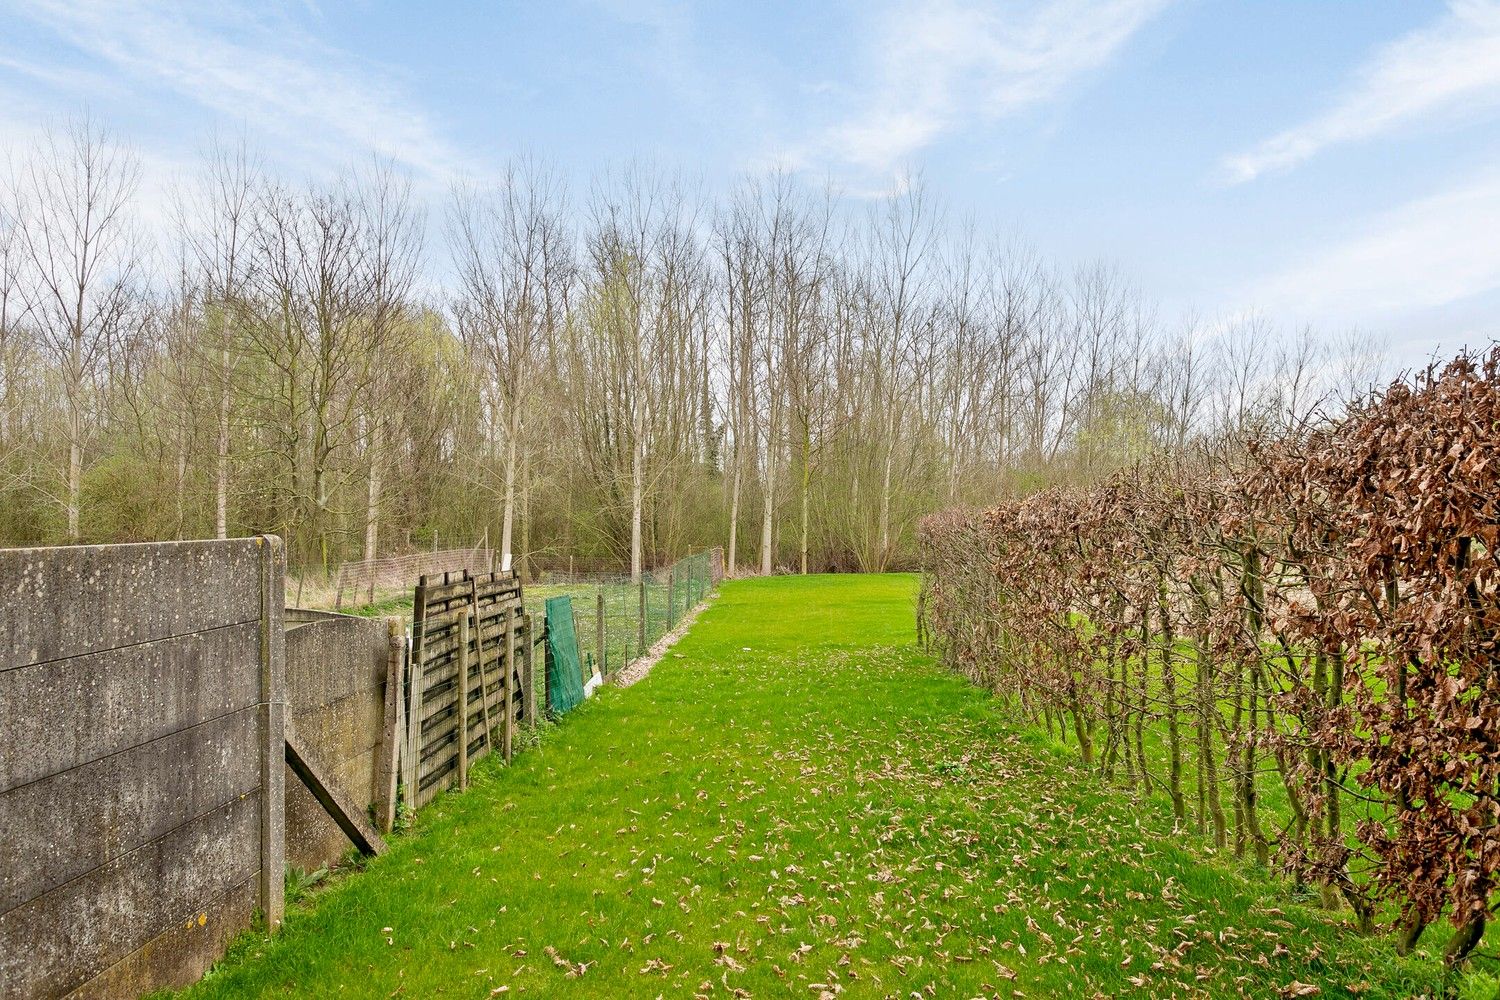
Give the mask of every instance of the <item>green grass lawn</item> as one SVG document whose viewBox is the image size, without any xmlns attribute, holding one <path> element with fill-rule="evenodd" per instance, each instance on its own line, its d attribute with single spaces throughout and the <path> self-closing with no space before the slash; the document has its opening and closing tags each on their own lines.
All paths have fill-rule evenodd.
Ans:
<svg viewBox="0 0 1500 1000">
<path fill-rule="evenodd" d="M 992 698 L 942 670 L 913 644 L 914 577 L 893 575 L 755 579 L 728 583 L 691 632 L 643 683 L 604 692 L 545 733 L 508 769 L 486 758 L 467 793 L 443 795 L 383 857 L 295 906 L 276 940 L 249 934 L 189 997 L 484 997 L 517 995 L 607 998 L 1273 996 L 1310 984 L 1324 997 L 1438 995 L 1442 974 L 1430 960 L 1398 961 L 1386 942 L 1356 938 L 1336 916 L 1298 905 L 1278 879 L 1213 860 L 1173 837 L 1156 807 L 1144 809 L 1074 765 L 1071 751 L 1006 718 Z"/>
</svg>

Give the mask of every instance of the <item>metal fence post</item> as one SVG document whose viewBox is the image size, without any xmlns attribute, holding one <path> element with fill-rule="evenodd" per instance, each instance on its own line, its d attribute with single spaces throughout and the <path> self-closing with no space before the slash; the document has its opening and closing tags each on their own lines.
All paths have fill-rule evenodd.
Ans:
<svg viewBox="0 0 1500 1000">
<path fill-rule="evenodd" d="M 647 648 L 646 638 L 647 590 L 646 580 L 643 573 L 639 583 L 638 641 L 638 655 L 644 655 Z"/>
<path fill-rule="evenodd" d="M 599 663 L 599 672 L 601 676 L 608 676 L 608 662 L 605 644 L 606 640 L 605 617 L 605 602 L 603 585 L 601 583 L 596 596 L 596 653 Z"/>
</svg>

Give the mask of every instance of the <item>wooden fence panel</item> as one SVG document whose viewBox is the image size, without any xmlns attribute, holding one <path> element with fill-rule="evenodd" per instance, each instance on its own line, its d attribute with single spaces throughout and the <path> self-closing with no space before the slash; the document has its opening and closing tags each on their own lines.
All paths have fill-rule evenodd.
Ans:
<svg viewBox="0 0 1500 1000">
<path fill-rule="evenodd" d="M 509 760 L 515 724 L 530 722 L 530 672 L 524 669 L 525 645 L 530 624 L 522 605 L 520 580 L 514 571 L 473 574 L 466 572 L 421 577 L 415 592 L 409 702 L 407 706 L 407 758 L 402 772 L 412 806 L 421 807 L 446 788 L 465 785 L 469 766 L 498 747 Z"/>
</svg>

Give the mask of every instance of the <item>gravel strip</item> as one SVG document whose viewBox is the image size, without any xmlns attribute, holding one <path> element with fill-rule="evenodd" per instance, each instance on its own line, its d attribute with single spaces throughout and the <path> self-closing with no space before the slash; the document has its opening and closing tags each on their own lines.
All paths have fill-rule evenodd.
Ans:
<svg viewBox="0 0 1500 1000">
<path fill-rule="evenodd" d="M 684 616 L 675 627 L 650 647 L 645 655 L 637 658 L 616 674 L 612 682 L 615 686 L 628 687 L 646 677 L 655 665 L 663 658 L 670 648 L 683 636 L 696 620 L 698 616 L 717 596 L 716 591 Z"/>
</svg>

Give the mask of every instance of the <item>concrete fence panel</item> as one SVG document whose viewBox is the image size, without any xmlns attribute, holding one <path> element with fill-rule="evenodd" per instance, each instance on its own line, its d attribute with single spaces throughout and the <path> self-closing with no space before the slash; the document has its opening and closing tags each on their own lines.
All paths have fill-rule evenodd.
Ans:
<svg viewBox="0 0 1500 1000">
<path fill-rule="evenodd" d="M 0 550 L 0 838 L 0 997 L 121 997 L 196 980 L 259 908 L 274 925 L 281 920 L 285 837 L 283 748 L 286 701 L 283 560 L 279 539 L 266 537 L 226 541 Z"/>
<path fill-rule="evenodd" d="M 386 687 L 392 667 L 391 631 L 386 621 L 298 609 L 288 609 L 286 647 L 289 718 L 306 751 L 311 752 L 352 801 L 364 807 L 377 805 L 382 797 L 380 758 L 391 753 L 390 741 L 394 738 L 394 719 L 386 726 Z M 350 840 L 308 790 L 287 770 L 286 818 L 288 863 L 311 871 L 338 861 L 351 847 Z"/>
</svg>

